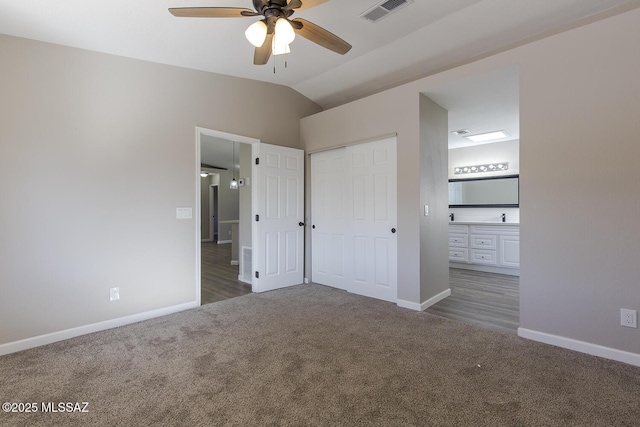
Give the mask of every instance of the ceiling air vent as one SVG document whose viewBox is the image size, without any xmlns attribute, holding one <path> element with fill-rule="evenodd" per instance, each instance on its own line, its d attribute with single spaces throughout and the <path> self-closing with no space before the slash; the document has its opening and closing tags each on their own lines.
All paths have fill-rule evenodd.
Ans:
<svg viewBox="0 0 640 427">
<path fill-rule="evenodd" d="M 376 22 L 381 19 L 385 17 L 407 5 L 414 2 L 411 0 L 386 0 L 377 4 L 371 8 L 361 14 L 360 13 L 360 17 L 372 22 Z"/>
</svg>

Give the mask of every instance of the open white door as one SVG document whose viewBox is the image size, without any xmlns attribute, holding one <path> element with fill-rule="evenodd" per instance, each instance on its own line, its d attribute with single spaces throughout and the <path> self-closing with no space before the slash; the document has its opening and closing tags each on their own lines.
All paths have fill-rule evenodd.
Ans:
<svg viewBox="0 0 640 427">
<path fill-rule="evenodd" d="M 253 262 L 255 273 L 253 284 L 253 292 L 263 292 L 303 283 L 304 217 L 304 154 L 302 150 L 260 143 L 258 147 L 258 164 L 254 165 L 254 175 L 257 179 L 257 200 L 254 211 L 254 241 Z"/>
</svg>

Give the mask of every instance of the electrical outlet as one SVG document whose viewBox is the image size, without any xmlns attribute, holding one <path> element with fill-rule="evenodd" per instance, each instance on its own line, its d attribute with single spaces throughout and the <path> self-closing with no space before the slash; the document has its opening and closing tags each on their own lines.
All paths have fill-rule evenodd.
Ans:
<svg viewBox="0 0 640 427">
<path fill-rule="evenodd" d="M 624 309 L 620 309 L 621 321 L 621 326 L 623 326 L 633 328 L 637 328 L 637 311 L 635 310 Z"/>
<path fill-rule="evenodd" d="M 112 287 L 114 288 L 110 288 L 110 301 L 120 300 L 119 290 L 119 287 Z"/>
</svg>

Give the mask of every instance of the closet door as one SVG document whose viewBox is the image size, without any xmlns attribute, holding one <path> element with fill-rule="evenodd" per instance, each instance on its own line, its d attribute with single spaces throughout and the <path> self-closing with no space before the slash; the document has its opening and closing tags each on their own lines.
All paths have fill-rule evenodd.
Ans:
<svg viewBox="0 0 640 427">
<path fill-rule="evenodd" d="M 346 193 L 345 189 L 346 175 L 346 148 L 340 148 L 311 155 L 312 178 L 311 185 L 312 220 L 312 281 L 345 290 L 345 242 L 346 220 Z"/>
<path fill-rule="evenodd" d="M 312 228 L 312 278 L 314 282 L 344 289 L 354 293 L 394 302 L 397 300 L 397 194 L 396 137 L 352 146 L 312 155 Z"/>
<path fill-rule="evenodd" d="M 348 290 L 354 293 L 395 302 L 397 299 L 397 171 L 396 137 L 347 147 L 347 157 L 350 175 L 350 183 L 347 187 L 349 192 L 347 197 L 348 227 L 349 231 L 346 249 L 347 257 L 346 262 L 349 266 L 348 275 Z"/>
</svg>

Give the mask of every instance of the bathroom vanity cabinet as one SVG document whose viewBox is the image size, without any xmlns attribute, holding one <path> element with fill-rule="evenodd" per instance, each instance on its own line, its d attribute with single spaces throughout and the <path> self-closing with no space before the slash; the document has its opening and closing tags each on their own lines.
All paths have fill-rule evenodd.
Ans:
<svg viewBox="0 0 640 427">
<path fill-rule="evenodd" d="M 461 268 L 519 276 L 519 225 L 510 223 L 475 223 L 471 222 L 465 223 L 449 223 L 449 258 L 451 267 Z"/>
</svg>

